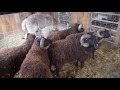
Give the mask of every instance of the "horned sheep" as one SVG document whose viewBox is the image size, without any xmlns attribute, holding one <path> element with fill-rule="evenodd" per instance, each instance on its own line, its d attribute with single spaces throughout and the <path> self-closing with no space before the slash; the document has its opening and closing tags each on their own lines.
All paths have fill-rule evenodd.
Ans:
<svg viewBox="0 0 120 90">
<path fill-rule="evenodd" d="M 44 37 L 39 38 L 37 37 L 32 46 L 32 47 L 28 53 L 26 57 L 21 66 L 19 73 L 19 77 L 22 78 L 51 78 L 53 77 L 51 71 L 50 73 L 49 64 L 48 52 L 47 50 L 50 46 L 52 42 L 53 41 L 43 38 Z"/>
<path fill-rule="evenodd" d="M 67 63 L 71 62 L 75 60 L 77 60 L 81 62 L 81 66 L 83 66 L 85 60 L 89 58 L 91 55 L 91 49 L 94 48 L 98 48 L 98 43 L 96 37 L 96 36 L 88 34 L 85 34 L 81 35 L 81 33 L 75 33 L 77 34 L 72 34 L 66 37 L 66 39 L 60 40 L 57 41 L 52 44 L 48 50 L 48 53 L 50 61 L 50 68 L 51 70 L 51 65 L 54 65 L 56 69 L 56 73 L 59 78 L 59 75 L 60 77 L 59 72 L 64 64 Z"/>
<path fill-rule="evenodd" d="M 65 39 L 68 35 L 78 33 L 80 33 L 84 31 L 83 25 L 81 24 L 76 23 L 72 26 L 70 26 L 72 27 L 66 30 L 59 31 L 51 32 L 48 36 L 47 38 L 53 41 L 54 42 L 58 40 Z"/>
<path fill-rule="evenodd" d="M 94 35 L 95 35 L 98 41 L 99 45 L 100 48 L 100 46 L 102 41 L 106 38 L 110 38 L 112 36 L 110 34 L 111 32 L 105 29 L 99 29 L 95 32 L 90 32 L 87 34 Z M 92 54 L 91 56 L 94 60 L 94 53 L 96 49 L 95 48 L 92 50 Z"/>
<path fill-rule="evenodd" d="M 67 29 L 69 27 L 66 27 L 60 24 L 58 26 L 58 21 L 52 16 L 48 14 L 36 13 L 34 14 L 33 14 L 28 17 L 22 21 L 21 26 L 23 31 L 26 31 L 26 29 L 28 33 L 32 33 L 38 35 L 39 36 L 40 35 L 44 37 L 47 37 L 48 36 L 50 32 L 54 31 Z"/>
<path fill-rule="evenodd" d="M 14 47 L 8 48 L 7 48 L 0 50 L 0 78 L 13 78 L 16 73 L 19 69 L 21 64 L 22 64 L 23 61 L 26 56 L 26 55 L 30 49 L 34 41 L 35 37 L 35 35 L 27 33 L 29 34 L 25 35 L 27 36 L 26 40 L 22 45 Z"/>
</svg>

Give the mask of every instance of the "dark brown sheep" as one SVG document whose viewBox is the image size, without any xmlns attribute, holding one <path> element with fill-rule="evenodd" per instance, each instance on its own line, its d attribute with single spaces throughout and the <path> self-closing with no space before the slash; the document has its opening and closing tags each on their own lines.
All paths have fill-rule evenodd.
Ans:
<svg viewBox="0 0 120 90">
<path fill-rule="evenodd" d="M 100 29 L 98 30 L 96 31 L 98 32 L 89 32 L 88 34 L 92 35 L 96 35 L 97 39 L 99 43 L 99 47 L 100 46 L 102 41 L 106 38 L 110 38 L 111 36 L 110 35 L 110 31 L 109 31 L 105 29 Z M 92 54 L 91 58 L 92 57 L 94 60 L 94 53 L 96 49 L 94 48 L 92 51 L 91 55 Z M 77 64 L 76 63 L 76 65 L 77 65 Z"/>
<path fill-rule="evenodd" d="M 80 33 L 84 31 L 82 24 L 75 23 L 71 28 L 65 30 L 59 31 L 55 31 L 50 33 L 47 38 L 53 41 L 54 42 L 58 40 L 65 39 L 68 35 L 78 33 Z"/>
<path fill-rule="evenodd" d="M 36 39 L 33 44 L 31 49 L 29 50 L 28 54 L 27 54 L 25 59 L 22 64 L 19 72 L 20 73 L 19 76 L 21 78 L 51 78 L 53 77 L 51 71 L 50 73 L 49 64 L 48 52 L 47 50 L 51 44 L 52 42 L 53 41 L 43 38 L 36 38 Z"/>
<path fill-rule="evenodd" d="M 0 78 L 10 78 L 14 77 L 14 76 L 19 69 L 21 64 L 22 64 L 23 61 L 26 56 L 26 55 L 31 47 L 34 41 L 35 37 L 35 35 L 31 34 L 28 33 L 27 36 L 26 40 L 22 45 L 10 48 L 5 48 L 7 49 L 0 50 Z"/>
<path fill-rule="evenodd" d="M 90 57 L 91 55 L 91 50 L 92 48 L 96 48 L 98 47 L 98 43 L 96 37 L 97 36 L 86 34 L 83 35 L 79 33 L 75 33 L 77 34 L 72 34 L 66 37 L 66 39 L 60 40 L 57 41 L 52 44 L 48 50 L 48 53 L 50 61 L 50 68 L 51 70 L 51 65 L 54 65 L 56 69 L 56 73 L 59 78 L 59 72 L 64 64 L 67 63 L 71 62 L 75 60 L 76 60 L 80 61 L 83 66 L 84 61 Z"/>
</svg>

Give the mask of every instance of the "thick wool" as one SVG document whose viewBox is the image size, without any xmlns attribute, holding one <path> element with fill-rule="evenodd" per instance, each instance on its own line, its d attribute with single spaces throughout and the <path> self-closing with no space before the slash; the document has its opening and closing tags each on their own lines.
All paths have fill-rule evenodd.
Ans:
<svg viewBox="0 0 120 90">
<path fill-rule="evenodd" d="M 92 47 L 85 48 L 81 46 L 80 42 L 80 38 L 82 34 L 78 33 L 76 34 L 72 34 L 66 37 L 67 38 L 63 40 L 59 40 L 53 43 L 48 50 L 48 53 L 50 61 L 50 68 L 52 64 L 53 65 L 54 65 L 56 69 L 56 72 L 59 72 L 64 64 L 72 62 L 75 60 L 77 60 L 81 62 L 82 63 L 84 63 L 84 61 L 90 58 L 92 50 L 91 51 Z"/>
<path fill-rule="evenodd" d="M 79 24 L 77 23 L 75 23 L 72 27 L 65 30 L 59 31 L 55 31 L 50 33 L 47 38 L 53 41 L 54 42 L 58 40 L 60 40 L 65 39 L 68 35 L 72 34 L 81 33 L 81 31 L 78 31 L 78 28 Z M 83 29 L 83 28 L 82 27 L 82 29 Z"/>
<path fill-rule="evenodd" d="M 7 49 L 0 50 L 0 78 L 10 78 L 14 77 L 14 76 L 19 69 L 21 64 L 22 64 L 23 61 L 26 56 L 26 55 L 31 47 L 34 41 L 35 37 L 35 35 L 29 34 L 29 37 L 28 35 L 27 39 L 22 45 L 10 48 L 5 48 Z"/>
<path fill-rule="evenodd" d="M 23 78 L 51 78 L 53 77 L 51 71 L 50 73 L 49 64 L 48 51 L 41 48 L 40 47 L 39 43 L 40 43 L 39 41 L 35 40 L 35 42 L 34 42 L 32 47 L 26 57 L 21 66 L 20 72 L 20 76 L 18 77 Z"/>
</svg>

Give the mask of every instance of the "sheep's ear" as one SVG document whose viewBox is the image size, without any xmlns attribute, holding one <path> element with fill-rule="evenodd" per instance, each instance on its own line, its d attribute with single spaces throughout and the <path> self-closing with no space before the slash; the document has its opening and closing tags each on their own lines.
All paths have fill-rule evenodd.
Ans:
<svg viewBox="0 0 120 90">
<path fill-rule="evenodd" d="M 31 33 L 27 33 L 27 38 L 30 34 Z"/>
</svg>

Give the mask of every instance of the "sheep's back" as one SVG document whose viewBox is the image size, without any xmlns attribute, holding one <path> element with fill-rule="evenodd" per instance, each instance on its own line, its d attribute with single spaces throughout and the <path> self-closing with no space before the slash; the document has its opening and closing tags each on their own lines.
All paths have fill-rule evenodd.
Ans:
<svg viewBox="0 0 120 90">
<path fill-rule="evenodd" d="M 34 62 L 30 61 L 28 62 L 27 62 L 21 67 L 20 74 L 20 78 L 52 78 L 52 73 L 50 71 L 48 66 L 43 63 L 41 63 L 38 61 L 32 61 Z M 24 65 L 25 65 L 25 66 L 24 67 Z M 32 71 L 32 72 L 31 73 L 31 71 Z"/>
</svg>

